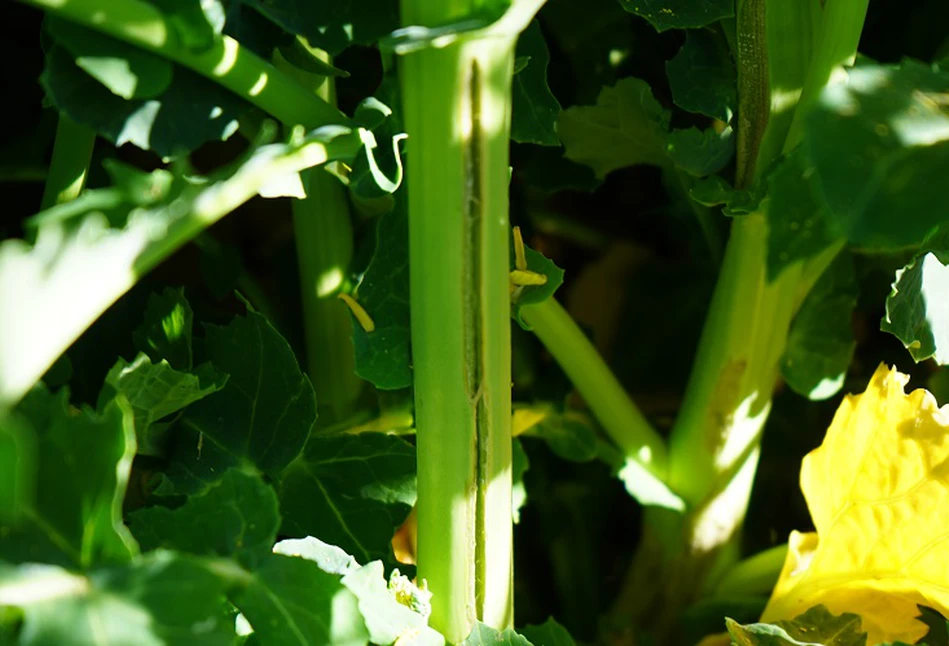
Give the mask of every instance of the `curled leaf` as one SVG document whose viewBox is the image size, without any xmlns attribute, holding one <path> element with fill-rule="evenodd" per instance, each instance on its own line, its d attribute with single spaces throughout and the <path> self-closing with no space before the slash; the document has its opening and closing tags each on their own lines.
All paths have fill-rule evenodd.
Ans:
<svg viewBox="0 0 949 646">
<path fill-rule="evenodd" d="M 917 620 L 919 604 L 947 613 L 949 609 L 949 511 L 949 409 L 940 409 L 932 393 L 921 389 L 905 394 L 908 377 L 881 364 L 864 394 L 846 396 L 837 412 L 822 445 L 803 460 L 801 484 L 817 533 L 791 533 L 787 560 L 761 621 L 766 622 L 792 618 L 821 603 L 834 614 L 855 613 L 861 616 L 869 644 L 898 641 L 914 643 L 927 632 L 926 626 Z"/>
</svg>

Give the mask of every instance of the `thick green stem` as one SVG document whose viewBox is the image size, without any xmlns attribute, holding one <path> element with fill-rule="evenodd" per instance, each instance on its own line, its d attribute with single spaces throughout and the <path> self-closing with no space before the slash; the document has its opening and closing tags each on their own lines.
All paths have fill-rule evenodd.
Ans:
<svg viewBox="0 0 949 646">
<path fill-rule="evenodd" d="M 584 399 L 599 423 L 627 458 L 638 460 L 652 473 L 661 479 L 667 475 L 667 453 L 664 441 L 656 432 L 631 399 L 589 339 L 556 299 L 549 299 L 541 303 L 522 307 L 522 317 L 561 366 Z"/>
<path fill-rule="evenodd" d="M 75 199 L 84 187 L 96 137 L 95 132 L 90 128 L 77 124 L 64 114 L 60 114 L 51 160 L 41 204 L 41 210 Z"/>
<path fill-rule="evenodd" d="M 510 117 L 510 93 L 515 35 L 472 33 L 443 48 L 425 47 L 401 57 L 399 67 L 407 134 L 412 348 L 415 391 L 418 462 L 418 570 L 434 594 L 431 622 L 452 644 L 464 640 L 476 619 L 500 628 L 512 623 L 511 394 L 510 305 L 509 293 L 508 156 Z M 434 26 L 469 15 L 479 8 L 476 3 L 411 0 L 402 3 L 403 24 Z"/>
<path fill-rule="evenodd" d="M 355 412 L 354 407 L 364 384 L 355 373 L 355 360 L 352 348 L 352 333 L 350 317 L 345 307 L 337 297 L 347 278 L 353 253 L 353 230 L 348 197 L 340 181 L 321 167 L 301 173 L 307 198 L 294 200 L 292 207 L 300 278 L 308 370 L 321 410 L 319 423 L 321 428 L 346 420 Z M 318 95 L 330 105 L 335 105 L 335 81 L 326 77 L 321 84 L 314 78 Z M 329 57 L 322 52 L 314 52 L 329 63 Z"/>
<path fill-rule="evenodd" d="M 337 110 L 295 81 L 227 36 L 216 37 L 210 47 L 199 50 L 181 44 L 174 28 L 153 4 L 140 0 L 123 0 L 119 2 L 104 2 L 100 0 L 22 0 L 46 11 L 131 44 L 153 52 L 191 69 L 223 86 L 257 106 L 286 125 L 302 125 L 308 129 L 330 124 L 348 124 L 349 120 Z"/>
</svg>

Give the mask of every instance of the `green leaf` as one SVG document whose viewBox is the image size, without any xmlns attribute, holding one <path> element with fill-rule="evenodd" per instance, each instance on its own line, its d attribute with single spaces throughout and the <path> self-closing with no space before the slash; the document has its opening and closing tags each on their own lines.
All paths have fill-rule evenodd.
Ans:
<svg viewBox="0 0 949 646">
<path fill-rule="evenodd" d="M 520 630 L 521 635 L 527 639 L 536 646 L 575 646 L 576 643 L 567 630 L 554 619 L 550 617 L 543 624 L 526 626 Z"/>
<path fill-rule="evenodd" d="M 49 53 L 41 81 L 52 103 L 76 122 L 90 127 L 117 146 L 129 143 L 167 158 L 187 154 L 209 141 L 224 141 L 236 132 L 241 118 L 254 113 L 256 109 L 235 94 L 181 66 L 175 67 L 170 84 L 159 96 L 127 100 L 115 94 L 80 68 L 70 55 L 61 46 L 54 46 Z"/>
<path fill-rule="evenodd" d="M 204 51 L 212 45 L 216 36 L 221 34 L 225 25 L 225 7 L 221 0 L 150 0 L 161 9 L 167 23 L 171 25 L 180 43 L 186 48 L 193 51 Z"/>
<path fill-rule="evenodd" d="M 880 328 L 891 333 L 899 339 L 917 362 L 932 358 L 940 365 L 949 364 L 949 314 L 945 307 L 949 286 L 949 267 L 932 252 L 916 258 L 897 272 L 891 291 L 886 300 L 886 313 Z"/>
<path fill-rule="evenodd" d="M 230 467 L 255 468 L 275 479 L 301 453 L 316 419 L 316 401 L 309 379 L 302 373 L 289 345 L 264 316 L 248 307 L 247 315 L 235 317 L 227 326 L 205 325 L 205 337 L 195 340 L 196 361 L 206 361 L 230 376 L 223 389 L 190 405 L 178 422 L 177 449 L 168 473 L 178 493 L 197 492 L 221 476 Z"/>
<path fill-rule="evenodd" d="M 480 622 L 478 622 L 473 629 L 467 638 L 457 646 L 533 646 L 529 640 L 509 628 L 502 631 L 499 631 Z"/>
<path fill-rule="evenodd" d="M 223 610 L 225 581 L 196 558 L 160 551 L 143 556 L 130 564 L 97 568 L 81 576 L 52 565 L 27 564 L 16 567 L 0 565 L 0 606 L 12 605 L 23 609 L 23 623 L 17 643 L 23 646 L 43 646 L 57 644 L 128 646 L 160 646 L 166 644 L 181 646 L 229 646 L 234 643 L 234 621 Z"/>
<path fill-rule="evenodd" d="M 822 604 L 811 609 L 792 620 L 766 624 L 761 623 L 742 625 L 726 617 L 726 626 L 734 644 L 738 646 L 810 646 L 819 645 L 848 646 L 866 646 L 867 634 L 861 631 L 861 620 L 858 615 L 845 613 L 838 616 L 830 613 Z"/>
<path fill-rule="evenodd" d="M 140 353 L 131 364 L 120 358 L 107 375 L 99 400 L 99 408 L 103 407 L 117 395 L 121 394 L 132 408 L 138 449 L 138 453 L 144 455 L 164 455 L 167 428 L 156 424 L 159 420 L 182 410 L 189 405 L 223 388 L 227 380 L 227 375 L 220 372 L 209 364 L 205 364 L 190 372 L 185 372 L 174 369 L 164 360 L 154 364 L 145 353 Z"/>
<path fill-rule="evenodd" d="M 73 412 L 69 407 L 67 390 L 52 395 L 40 387 L 32 391 L 18 408 L 19 414 L 31 424 L 36 434 L 35 494 L 16 525 L 0 533 L 0 559 L 12 562 L 44 562 L 75 568 L 88 568 L 98 564 L 128 562 L 137 551 L 137 546 L 122 522 L 121 510 L 135 449 L 132 414 L 126 405 L 113 401 L 100 415 L 89 409 Z"/>
<path fill-rule="evenodd" d="M 368 632 L 359 611 L 357 597 L 340 583 L 339 576 L 322 571 L 317 563 L 303 558 L 270 553 L 260 564 L 254 572 L 248 585 L 230 596 L 231 600 L 253 627 L 254 633 L 251 642 L 267 646 L 296 646 L 312 644 L 331 646 L 364 646 L 368 641 Z"/>
<path fill-rule="evenodd" d="M 702 131 L 694 128 L 673 130 L 667 137 L 667 153 L 674 163 L 687 173 L 696 177 L 703 177 L 714 174 L 726 166 L 734 155 L 735 147 L 735 139 L 732 128 L 728 127 L 717 133 L 713 127 Z"/>
<path fill-rule="evenodd" d="M 949 173 L 949 112 L 944 103 L 945 92 L 949 92 L 949 72 L 908 59 L 897 67 L 862 63 L 848 71 L 849 81 L 845 84 L 831 84 L 825 88 L 815 108 L 808 114 L 803 144 L 823 201 L 834 221 L 852 245 L 866 249 L 887 250 L 919 244 L 945 217 L 945 204 L 949 196 L 944 179 Z"/>
<path fill-rule="evenodd" d="M 735 192 L 734 187 L 719 175 L 713 175 L 695 183 L 689 191 L 690 197 L 699 204 L 710 207 L 726 204 L 732 197 Z"/>
<path fill-rule="evenodd" d="M 331 56 L 335 56 L 352 44 L 369 45 L 398 28 L 400 24 L 397 1 L 391 0 L 364 0 L 358 3 L 348 2 L 293 0 L 242 0 L 243 4 L 256 10 L 289 32 L 306 37 L 311 45 L 327 51 Z"/>
<path fill-rule="evenodd" d="M 850 253 L 841 254 L 823 274 L 807 297 L 792 324 L 780 368 L 783 378 L 794 391 L 812 400 L 823 400 L 835 395 L 842 387 L 856 345 L 851 324 L 852 313 L 858 296 L 858 289 Z"/>
<path fill-rule="evenodd" d="M 646 19 L 656 30 L 661 32 L 671 29 L 686 29 L 704 27 L 724 18 L 734 17 L 734 0 L 619 0 L 625 10 Z"/>
<path fill-rule="evenodd" d="M 367 332 L 353 316 L 353 337 L 357 374 L 382 390 L 395 390 L 410 387 L 412 383 L 410 355 L 408 243 L 408 224 L 405 206 L 405 194 L 396 195 L 394 209 L 381 217 L 377 223 L 375 252 L 356 291 L 358 301 L 374 321 L 375 331 Z"/>
<path fill-rule="evenodd" d="M 705 115 L 729 123 L 737 108 L 737 79 L 735 65 L 727 46 L 713 32 L 706 30 L 687 31 L 685 42 L 677 54 L 666 63 L 666 70 L 675 104 L 684 110 Z"/>
<path fill-rule="evenodd" d="M 286 539 L 277 543 L 272 550 L 276 553 L 291 556 L 298 556 L 316 562 L 323 571 L 332 574 L 344 575 L 359 569 L 359 564 L 351 555 L 335 545 L 331 545 L 311 536 L 300 539 Z"/>
<path fill-rule="evenodd" d="M 814 176 L 807 165 L 800 147 L 779 163 L 767 178 L 769 201 L 767 217 L 769 228 L 768 239 L 767 272 L 769 280 L 773 280 L 789 265 L 813 257 L 843 238 L 843 234 L 828 212 L 820 197 Z"/>
<path fill-rule="evenodd" d="M 549 61 L 549 52 L 538 22 L 535 18 L 518 38 L 515 54 L 521 60 L 526 60 L 526 66 L 514 75 L 512 89 L 512 109 L 511 138 L 517 143 L 530 143 L 549 146 L 560 146 L 560 141 L 556 131 L 556 122 L 562 107 L 547 86 L 547 69 Z"/>
<path fill-rule="evenodd" d="M 204 556 L 241 557 L 242 561 L 258 559 L 271 552 L 280 522 L 276 492 L 259 477 L 231 469 L 201 494 L 189 497 L 183 505 L 173 509 L 157 506 L 137 510 L 129 516 L 130 528 L 143 550 L 167 548 Z"/>
<path fill-rule="evenodd" d="M 13 526 L 24 511 L 30 509 L 35 494 L 36 472 L 36 440 L 34 431 L 28 421 L 16 414 L 0 415 L 0 526 Z"/>
<path fill-rule="evenodd" d="M 50 16 L 45 25 L 54 42 L 62 47 L 71 54 L 77 67 L 95 79 L 114 94 L 125 99 L 147 99 L 157 97 L 168 88 L 172 80 L 173 63 L 164 58 L 76 24 Z"/>
<path fill-rule="evenodd" d="M 150 174 L 118 173 L 114 178 L 123 184 L 114 188 L 87 190 L 74 201 L 53 207 L 27 220 L 26 227 L 35 233 L 35 245 L 14 238 L 0 242 L 0 340 L 0 409 L 6 409 L 19 400 L 81 333 L 144 274 L 220 218 L 256 194 L 274 178 L 319 164 L 328 159 L 351 159 L 363 145 L 356 130 L 329 125 L 302 137 L 294 136 L 289 144 L 273 144 L 253 147 L 243 159 L 209 177 L 193 180 L 161 170 Z"/>
<path fill-rule="evenodd" d="M 665 138 L 670 116 L 655 99 L 649 86 L 644 80 L 626 77 L 614 86 L 603 88 L 594 106 L 572 107 L 562 112 L 557 124 L 557 130 L 566 149 L 566 158 L 587 165 L 593 169 L 597 177 L 602 179 L 611 171 L 628 166 L 640 164 L 652 164 L 661 166 L 667 163 Z"/>
<path fill-rule="evenodd" d="M 443 635 L 428 627 L 427 616 L 417 612 L 397 599 L 396 593 L 386 581 L 384 577 L 384 568 L 381 561 L 374 561 L 345 575 L 341 582 L 359 599 L 359 607 L 369 632 L 371 643 L 385 645 L 393 644 L 398 641 L 399 646 L 443 646 L 445 642 Z M 415 586 L 406 579 L 393 573 L 393 582 L 399 577 L 403 586 Z M 417 587 L 413 592 L 418 593 Z M 409 591 L 405 590 L 407 596 Z"/>
<path fill-rule="evenodd" d="M 193 312 L 184 295 L 183 288 L 167 288 L 160 294 L 152 294 L 149 298 L 142 325 L 135 330 L 133 337 L 137 348 L 148 355 L 153 361 L 158 362 L 164 359 L 173 367 L 179 370 L 188 370 L 193 366 L 192 346 L 193 324 Z"/>
<path fill-rule="evenodd" d="M 413 447 L 398 437 L 377 433 L 361 433 L 353 436 L 323 437 L 315 436 L 310 439 L 302 456 L 289 467 L 279 487 L 281 510 L 283 516 L 282 535 L 294 537 L 313 536 L 340 547 L 363 562 L 379 559 L 390 560 L 392 535 L 405 519 L 415 501 L 415 452 Z"/>
<path fill-rule="evenodd" d="M 584 422 L 562 414 L 550 414 L 526 433 L 544 440 L 552 452 L 562 459 L 577 462 L 588 462 L 598 457 L 598 445 L 596 436 L 592 428 Z"/>
<path fill-rule="evenodd" d="M 519 286 L 512 295 L 511 317 L 525 330 L 531 330 L 521 317 L 521 308 L 526 305 L 538 304 L 552 297 L 563 281 L 564 271 L 553 262 L 538 252 L 525 245 L 525 256 L 527 263 L 527 269 L 532 272 L 546 276 L 547 280 L 544 285 L 535 285 Z M 511 269 L 516 269 L 513 245 L 511 247 L 510 265 Z"/>
</svg>

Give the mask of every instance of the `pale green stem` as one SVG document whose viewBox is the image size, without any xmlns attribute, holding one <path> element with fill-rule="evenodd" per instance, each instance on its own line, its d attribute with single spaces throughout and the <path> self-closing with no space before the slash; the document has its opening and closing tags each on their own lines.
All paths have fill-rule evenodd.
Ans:
<svg viewBox="0 0 949 646">
<path fill-rule="evenodd" d="M 95 132 L 90 128 L 76 123 L 63 113 L 60 113 L 52 155 L 41 204 L 41 210 L 58 204 L 70 201 L 76 198 L 84 187 L 96 137 Z"/>
<path fill-rule="evenodd" d="M 155 53 L 191 69 L 230 90 L 287 125 L 303 125 L 307 130 L 334 123 L 347 125 L 350 121 L 337 110 L 291 78 L 245 48 L 228 36 L 217 36 L 209 47 L 199 50 L 187 47 L 180 43 L 174 28 L 156 6 L 143 0 L 123 0 L 119 2 L 105 2 L 101 0 L 21 0 L 27 3 L 76 23 Z"/>
<path fill-rule="evenodd" d="M 308 370 L 321 410 L 319 424 L 321 428 L 344 421 L 352 415 L 363 385 L 355 371 L 351 323 L 348 310 L 337 297 L 347 280 L 353 253 L 353 230 L 348 197 L 340 181 L 322 168 L 314 168 L 301 174 L 306 189 L 306 199 L 293 200 L 292 207 L 300 280 Z M 313 85 L 318 87 L 317 94 L 331 106 L 336 104 L 334 79 L 308 75 Z M 329 64 L 329 56 L 322 52 L 313 51 Z M 297 70 L 298 75 L 306 74 Z"/>
<path fill-rule="evenodd" d="M 482 39 L 473 34 L 443 48 L 426 47 L 401 57 L 399 67 L 407 135 L 412 354 L 416 408 L 418 471 L 418 572 L 434 593 L 431 624 L 455 644 L 466 638 L 476 619 L 501 629 L 512 624 L 511 393 L 510 304 L 509 291 L 508 156 L 514 33 Z M 439 25 L 477 11 L 476 3 L 411 0 L 402 3 L 403 25 Z"/>
<path fill-rule="evenodd" d="M 626 457 L 639 461 L 660 479 L 665 478 L 667 467 L 667 450 L 664 442 L 637 407 L 589 339 L 559 302 L 552 298 L 541 303 L 523 306 L 521 316 L 557 361 L 582 396 L 600 425 Z"/>
</svg>

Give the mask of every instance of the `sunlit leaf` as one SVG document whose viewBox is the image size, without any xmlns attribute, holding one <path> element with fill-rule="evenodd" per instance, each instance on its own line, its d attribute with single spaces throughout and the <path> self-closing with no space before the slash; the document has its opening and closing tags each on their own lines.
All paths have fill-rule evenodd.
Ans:
<svg viewBox="0 0 949 646">
<path fill-rule="evenodd" d="M 933 253 L 927 253 L 898 271 L 890 293 L 886 301 L 886 313 L 880 328 L 895 335 L 904 345 L 917 362 L 932 358 L 940 365 L 949 364 L 949 313 L 945 307 L 949 292 L 949 268 Z"/>
<path fill-rule="evenodd" d="M 805 457 L 801 473 L 801 484 L 817 533 L 792 533 L 786 563 L 761 621 L 767 623 L 794 618 L 815 605 L 824 605 L 832 614 L 853 613 L 860 616 L 870 644 L 891 641 L 914 642 L 926 633 L 926 626 L 917 620 L 917 603 L 945 613 L 949 608 L 949 565 L 943 551 L 949 536 L 949 519 L 943 511 L 949 506 L 949 491 L 943 483 L 945 466 L 949 460 L 949 420 L 929 392 L 919 389 L 905 395 L 906 376 L 881 364 L 863 394 L 847 396 L 841 404 L 821 446 Z"/>
</svg>

